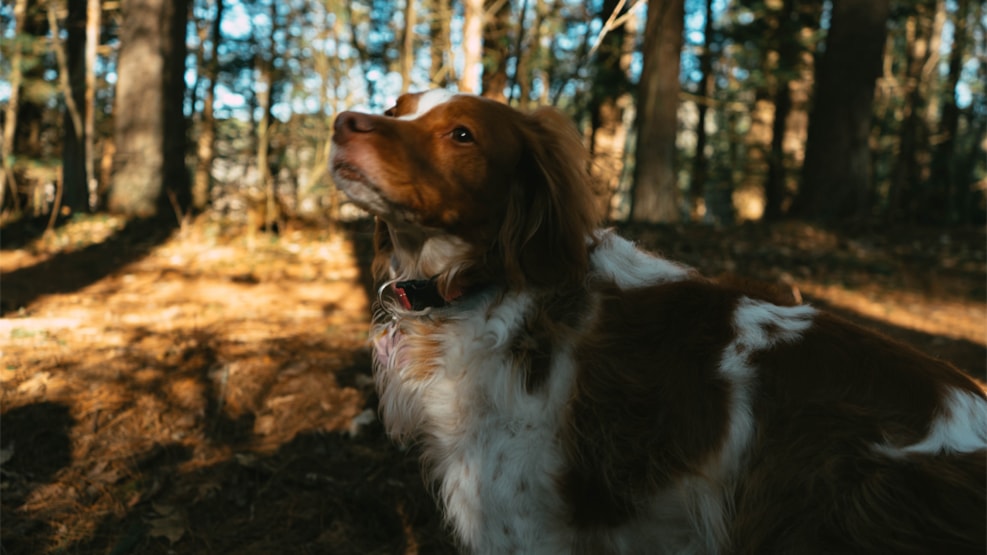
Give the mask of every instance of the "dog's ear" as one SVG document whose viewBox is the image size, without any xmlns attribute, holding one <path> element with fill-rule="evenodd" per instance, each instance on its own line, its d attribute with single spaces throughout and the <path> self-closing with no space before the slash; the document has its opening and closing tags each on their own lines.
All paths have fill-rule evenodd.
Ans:
<svg viewBox="0 0 987 555">
<path fill-rule="evenodd" d="M 575 128 L 567 117 L 553 108 L 542 108 L 525 117 L 522 126 L 522 160 L 509 197 L 507 214 L 500 236 L 508 282 L 513 287 L 519 288 L 528 283 L 536 285 L 562 285 L 583 279 L 589 268 L 589 241 L 602 216 L 601 196 L 589 170 L 589 154 Z"/>
</svg>

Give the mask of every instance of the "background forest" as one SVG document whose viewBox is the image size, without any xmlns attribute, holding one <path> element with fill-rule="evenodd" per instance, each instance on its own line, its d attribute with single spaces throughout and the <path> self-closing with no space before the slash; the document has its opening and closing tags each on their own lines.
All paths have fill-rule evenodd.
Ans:
<svg viewBox="0 0 987 555">
<path fill-rule="evenodd" d="M 274 225 L 281 218 L 346 218 L 326 170 L 332 117 L 345 108 L 384 110 L 401 92 L 439 86 L 483 94 L 522 108 L 553 103 L 574 117 L 594 155 L 594 169 L 613 191 L 611 218 L 644 222 L 701 221 L 715 223 L 795 217 L 826 222 L 866 221 L 947 224 L 983 222 L 987 117 L 987 14 L 975 0 L 670 0 L 607 0 L 583 3 L 564 0 L 413 0 L 407 2 L 312 0 L 69 0 L 7 0 L 0 9 L 0 99 L 3 127 L 0 197 L 5 218 L 108 210 L 130 216 L 197 214 L 209 209 Z"/>
<path fill-rule="evenodd" d="M 0 500 L 0 555 L 452 554 L 457 552 L 422 478 L 416 450 L 396 447 L 379 424 L 367 333 L 376 290 L 369 274 L 373 224 L 339 196 L 326 171 L 333 117 L 348 108 L 383 112 L 401 92 L 438 86 L 488 95 L 524 109 L 551 103 L 574 118 L 594 156 L 592 170 L 610 188 L 612 222 L 625 236 L 709 275 L 754 280 L 987 378 L 987 207 L 987 10 L 980 0 L 350 0 L 0 0 Z"/>
</svg>

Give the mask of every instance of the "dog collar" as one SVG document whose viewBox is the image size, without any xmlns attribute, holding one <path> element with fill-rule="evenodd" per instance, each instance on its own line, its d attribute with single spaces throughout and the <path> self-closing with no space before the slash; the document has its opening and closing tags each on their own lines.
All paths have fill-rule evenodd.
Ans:
<svg viewBox="0 0 987 555">
<path fill-rule="evenodd" d="M 427 308 L 439 308 L 447 306 L 449 302 L 462 295 L 447 299 L 439 293 L 434 277 L 433 279 L 413 280 L 400 281 L 393 284 L 392 288 L 405 310 L 421 311 Z"/>
</svg>

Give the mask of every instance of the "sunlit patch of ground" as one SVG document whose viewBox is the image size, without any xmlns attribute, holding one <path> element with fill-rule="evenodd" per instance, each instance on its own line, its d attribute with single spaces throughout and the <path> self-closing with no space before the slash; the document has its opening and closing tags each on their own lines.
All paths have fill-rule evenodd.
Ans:
<svg viewBox="0 0 987 555">
<path fill-rule="evenodd" d="M 249 248 L 241 233 L 204 220 L 172 235 L 121 234 L 125 221 L 95 217 L 74 221 L 41 238 L 9 248 L 6 232 L 0 260 L 0 290 L 5 314 L 0 323 L 2 429 L 0 437 L 0 491 L 4 553 L 354 553 L 454 553 L 423 484 L 414 452 L 402 452 L 387 440 L 374 418 L 375 404 L 366 339 L 370 311 L 363 268 L 369 243 L 369 227 L 352 229 L 335 237 L 320 229 L 298 229 L 277 237 L 260 234 Z M 713 275 L 728 273 L 794 288 L 809 301 L 883 331 L 983 376 L 986 364 L 985 243 L 983 231 L 839 233 L 800 223 L 719 230 L 705 227 L 653 227 L 624 229 L 643 244 Z"/>
<path fill-rule="evenodd" d="M 70 292 L 36 294 L 37 284 L 17 282 L 18 270 L 29 269 L 110 238 L 123 224 L 111 219 L 74 222 L 20 249 L 2 251 L 3 293 L 8 311 L 19 295 L 34 299 L 0 320 L 0 392 L 4 416 L 2 441 L 4 549 L 12 553 L 141 553 L 288 552 L 393 553 L 428 544 L 449 551 L 443 531 L 423 487 L 414 457 L 400 452 L 385 439 L 374 418 L 373 389 L 366 343 L 369 303 L 350 239 L 317 230 L 296 231 L 277 238 L 264 236 L 252 250 L 236 235 L 225 237 L 219 228 L 203 224 L 172 236 L 136 260 L 114 267 L 112 260 L 85 260 L 108 267 L 107 275 Z"/>
</svg>

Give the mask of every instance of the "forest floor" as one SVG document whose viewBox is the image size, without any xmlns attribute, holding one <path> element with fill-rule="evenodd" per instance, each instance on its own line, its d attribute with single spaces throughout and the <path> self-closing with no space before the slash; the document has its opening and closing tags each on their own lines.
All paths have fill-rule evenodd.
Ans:
<svg viewBox="0 0 987 555">
<path fill-rule="evenodd" d="M 370 229 L 365 223 L 352 225 L 333 236 L 324 229 L 296 229 L 246 240 L 240 228 L 204 220 L 174 233 L 103 216 L 75 219 L 47 234 L 23 221 L 2 230 L 0 365 L 0 552 L 7 554 L 398 554 L 455 552 L 422 480 L 414 451 L 403 451 L 387 440 L 378 421 L 367 347 Z M 642 244 L 714 275 L 726 273 L 789 287 L 808 301 L 880 330 L 982 377 L 987 373 L 987 244 L 983 230 L 866 230 L 837 232 L 799 223 L 719 229 L 698 226 L 630 228 L 622 230 Z"/>
</svg>

